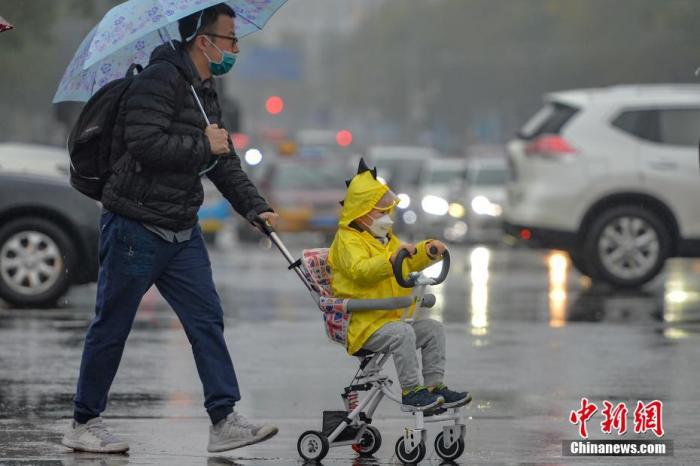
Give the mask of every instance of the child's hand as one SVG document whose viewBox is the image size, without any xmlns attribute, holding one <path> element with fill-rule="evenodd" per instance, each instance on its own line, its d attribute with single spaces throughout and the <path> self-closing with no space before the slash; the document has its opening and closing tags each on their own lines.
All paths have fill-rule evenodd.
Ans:
<svg viewBox="0 0 700 466">
<path fill-rule="evenodd" d="M 411 256 L 415 255 L 417 252 L 416 246 L 414 244 L 410 243 L 402 243 L 399 247 L 390 258 L 390 262 L 393 264 L 399 252 L 403 249 L 407 250 Z"/>
<path fill-rule="evenodd" d="M 434 260 L 442 256 L 446 248 L 445 244 L 438 240 L 433 240 L 425 244 L 427 254 L 430 259 Z M 437 249 L 437 253 L 433 254 L 431 250 L 434 248 Z"/>
</svg>

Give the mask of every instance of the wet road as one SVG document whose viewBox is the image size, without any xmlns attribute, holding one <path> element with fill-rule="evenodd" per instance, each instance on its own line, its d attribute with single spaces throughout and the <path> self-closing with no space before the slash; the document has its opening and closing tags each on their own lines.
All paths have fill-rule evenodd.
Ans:
<svg viewBox="0 0 700 466">
<path fill-rule="evenodd" d="M 664 275 L 642 291 L 621 293 L 593 287 L 571 269 L 564 254 L 484 247 L 452 249 L 452 269 L 446 284 L 432 288 L 439 301 L 431 316 L 444 322 L 448 340 L 448 385 L 470 390 L 476 399 L 468 410 L 466 450 L 458 464 L 623 464 L 696 463 L 700 455 L 700 441 L 696 433 L 700 423 L 700 379 L 697 368 L 700 352 L 700 261 L 671 260 Z M 341 408 L 339 393 L 357 369 L 355 361 L 325 338 L 319 315 L 302 285 L 275 250 L 225 245 L 211 251 L 215 277 L 226 312 L 226 337 L 237 369 L 243 397 L 238 409 L 249 417 L 277 422 L 281 433 L 269 442 L 216 457 L 206 455 L 208 420 L 202 407 L 202 395 L 189 345 L 176 317 L 154 289 L 144 299 L 113 387 L 106 418 L 111 426 L 132 445 L 130 455 L 116 457 L 71 453 L 59 445 L 61 433 L 68 423 L 84 333 L 93 312 L 95 286 L 75 287 L 58 310 L 0 310 L 0 464 L 115 465 L 137 464 L 208 465 L 300 464 L 295 441 L 302 431 L 320 428 L 321 410 Z M 568 422 L 570 410 L 578 410 L 583 396 L 602 407 L 603 399 L 630 406 L 628 439 L 656 438 L 653 434 L 638 435 L 632 431 L 632 411 L 637 401 L 663 400 L 664 439 L 674 441 L 673 458 L 562 458 L 562 439 L 577 439 L 577 427 Z M 384 401 L 374 419 L 385 440 L 375 462 L 359 463 L 348 446 L 331 450 L 323 465 L 394 464 L 393 444 L 410 421 L 389 401 Z M 600 415 L 588 422 L 591 439 L 612 438 L 600 432 Z M 431 426 L 426 464 L 440 464 L 432 446 L 437 427 Z M 318 243 L 292 237 L 287 244 L 293 253 Z"/>
</svg>

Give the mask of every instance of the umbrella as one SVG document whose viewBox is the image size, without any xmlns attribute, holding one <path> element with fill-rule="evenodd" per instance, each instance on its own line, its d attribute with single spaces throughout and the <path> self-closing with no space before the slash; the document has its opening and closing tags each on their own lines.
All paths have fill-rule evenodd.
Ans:
<svg viewBox="0 0 700 466">
<path fill-rule="evenodd" d="M 222 2 L 221 0 L 131 0 L 113 7 L 87 35 L 76 52 L 64 74 L 53 100 L 54 103 L 65 101 L 86 101 L 108 82 L 124 76 L 131 63 L 146 65 L 153 49 L 174 37 L 178 37 L 177 20 Z M 241 37 L 261 29 L 275 12 L 284 4 L 287 0 L 230 0 L 225 2 L 236 11 L 236 33 Z"/>
<path fill-rule="evenodd" d="M 15 27 L 2 17 L 0 15 L 0 32 L 4 32 L 13 29 Z"/>
</svg>

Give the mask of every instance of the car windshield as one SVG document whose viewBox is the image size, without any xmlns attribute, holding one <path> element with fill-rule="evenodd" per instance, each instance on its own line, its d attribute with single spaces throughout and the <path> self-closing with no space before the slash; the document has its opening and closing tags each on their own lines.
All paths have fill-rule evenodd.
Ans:
<svg viewBox="0 0 700 466">
<path fill-rule="evenodd" d="M 419 184 L 420 176 L 425 163 L 421 160 L 381 159 L 376 161 L 377 172 L 378 176 L 384 179 L 389 185 L 398 186 L 415 186 Z"/>
<path fill-rule="evenodd" d="M 456 168 L 448 169 L 439 169 L 431 170 L 429 174 L 428 181 L 427 179 L 428 184 L 435 185 L 449 184 L 456 181 L 460 181 L 465 179 L 466 175 L 466 169 L 462 169 Z"/>
<path fill-rule="evenodd" d="M 507 179 L 507 170 L 504 168 L 484 168 L 477 170 L 473 180 L 473 183 L 477 185 L 502 185 L 506 183 Z"/>
<path fill-rule="evenodd" d="M 337 164 L 317 164 L 311 165 L 303 163 L 280 163 L 274 169 L 274 178 L 272 182 L 275 189 L 290 190 L 336 189 L 342 191 L 345 187 L 344 181 L 347 174 L 343 165 Z"/>
</svg>

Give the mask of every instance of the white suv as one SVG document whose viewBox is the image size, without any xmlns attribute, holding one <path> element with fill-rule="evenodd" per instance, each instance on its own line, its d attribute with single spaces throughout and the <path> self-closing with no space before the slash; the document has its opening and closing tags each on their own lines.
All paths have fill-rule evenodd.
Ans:
<svg viewBox="0 0 700 466">
<path fill-rule="evenodd" d="M 543 108 L 528 121 L 508 147 L 510 171 L 507 200 L 504 210 L 505 229 L 514 237 L 537 246 L 567 250 L 575 267 L 593 279 L 624 287 L 635 287 L 647 282 L 659 273 L 668 257 L 700 257 L 700 167 L 697 148 L 700 137 L 700 85 L 638 85 L 568 91 L 547 94 Z"/>
</svg>

